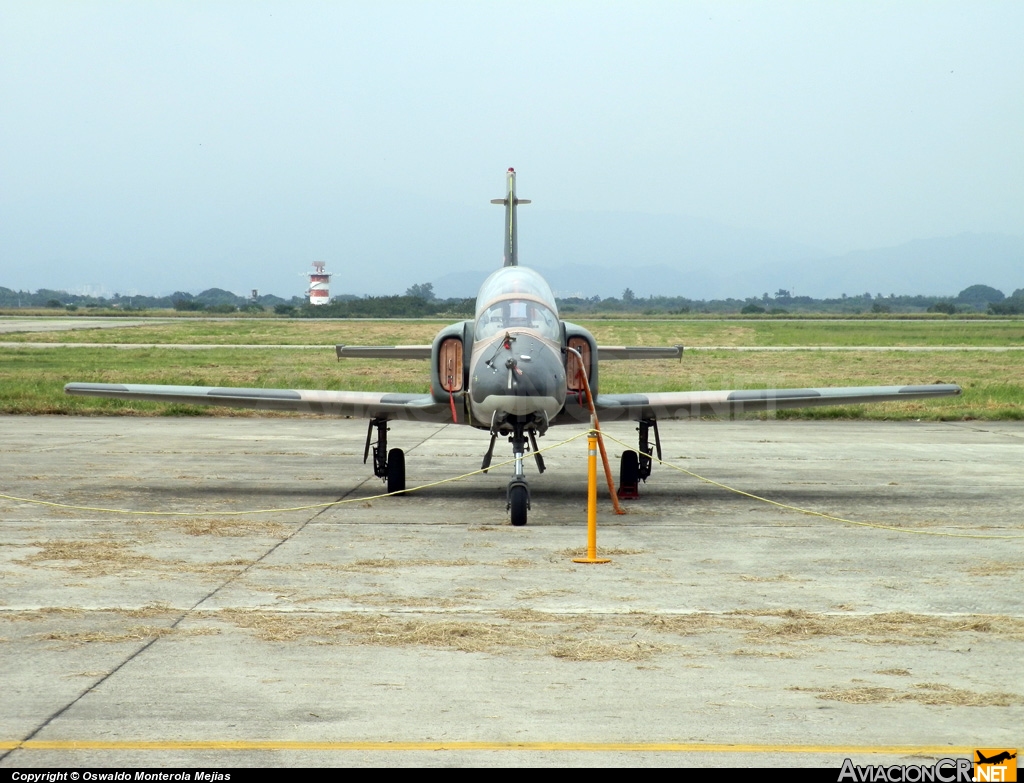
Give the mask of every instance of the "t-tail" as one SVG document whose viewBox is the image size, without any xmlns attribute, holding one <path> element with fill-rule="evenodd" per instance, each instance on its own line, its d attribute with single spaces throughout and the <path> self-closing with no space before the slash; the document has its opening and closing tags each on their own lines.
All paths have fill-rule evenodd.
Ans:
<svg viewBox="0 0 1024 783">
<path fill-rule="evenodd" d="M 507 172 L 507 196 L 502 199 L 492 199 L 490 203 L 506 205 L 505 233 L 504 266 L 518 266 L 517 233 L 517 216 L 516 207 L 521 204 L 528 204 L 532 202 L 527 199 L 517 199 L 515 191 L 515 182 L 516 174 L 514 168 L 510 167 Z"/>
</svg>

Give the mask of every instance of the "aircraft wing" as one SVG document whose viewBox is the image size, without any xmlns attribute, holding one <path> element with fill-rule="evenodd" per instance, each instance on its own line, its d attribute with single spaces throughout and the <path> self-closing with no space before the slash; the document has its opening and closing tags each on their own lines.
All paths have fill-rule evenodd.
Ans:
<svg viewBox="0 0 1024 783">
<path fill-rule="evenodd" d="M 337 344 L 336 349 L 337 358 L 427 359 L 431 359 L 431 345 L 363 346 Z M 599 360 L 669 359 L 682 357 L 683 345 L 664 347 L 632 346 L 598 346 Z"/>
<path fill-rule="evenodd" d="M 70 383 L 64 387 L 67 394 L 77 396 L 90 396 L 130 400 L 144 400 L 168 403 L 214 405 L 228 407 L 327 414 L 365 418 L 399 419 L 430 422 L 452 422 L 452 412 L 449 405 L 436 403 L 429 394 L 243 388 L 132 384 Z"/>
<path fill-rule="evenodd" d="M 961 387 L 950 384 L 844 387 L 824 388 L 700 391 L 641 394 L 598 394 L 594 403 L 601 419 L 675 419 L 706 416 L 729 417 L 740 414 L 782 409 L 831 405 L 846 405 L 961 395 Z"/>
</svg>

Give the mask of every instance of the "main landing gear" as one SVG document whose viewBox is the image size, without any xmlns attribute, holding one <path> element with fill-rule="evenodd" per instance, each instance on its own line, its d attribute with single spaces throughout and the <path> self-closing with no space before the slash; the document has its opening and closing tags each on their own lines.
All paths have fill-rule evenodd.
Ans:
<svg viewBox="0 0 1024 783">
<path fill-rule="evenodd" d="M 403 493 L 406 487 L 405 474 L 405 457 L 403 449 L 395 448 L 388 451 L 387 446 L 388 419 L 377 418 L 369 421 L 364 451 L 364 464 L 366 463 L 372 447 L 374 476 L 385 479 L 388 493 Z M 375 443 L 371 443 L 374 427 L 377 431 L 377 439 Z"/>
<path fill-rule="evenodd" d="M 620 480 L 617 494 L 620 499 L 635 499 L 639 497 L 638 487 L 639 481 L 645 481 L 651 475 L 653 462 L 649 439 L 650 430 L 653 429 L 655 444 L 655 453 L 659 461 L 663 458 L 657 423 L 656 419 L 641 419 L 638 428 L 639 436 L 638 451 L 625 451 L 620 457 Z"/>
<path fill-rule="evenodd" d="M 490 443 L 482 464 L 482 469 L 486 472 L 490 465 L 495 442 L 499 432 L 509 435 L 509 440 L 513 447 L 514 467 L 513 475 L 507 487 L 507 506 L 513 527 L 527 525 L 528 512 L 531 507 L 529 489 L 523 466 L 524 457 L 528 449 L 532 450 L 539 472 L 543 473 L 546 467 L 542 456 L 539 452 L 536 437 L 537 430 L 533 420 L 521 421 L 517 420 L 503 422 L 500 429 L 496 426 L 492 426 Z"/>
</svg>

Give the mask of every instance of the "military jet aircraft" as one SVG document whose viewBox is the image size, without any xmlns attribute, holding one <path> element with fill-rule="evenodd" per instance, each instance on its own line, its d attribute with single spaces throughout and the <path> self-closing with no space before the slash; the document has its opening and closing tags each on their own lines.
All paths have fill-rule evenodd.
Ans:
<svg viewBox="0 0 1024 783">
<path fill-rule="evenodd" d="M 617 394 L 599 394 L 599 360 L 681 357 L 682 346 L 659 348 L 598 345 L 590 331 L 559 318 L 554 295 L 541 274 L 518 264 L 517 207 L 530 201 L 516 198 L 516 171 L 508 169 L 506 197 L 491 201 L 505 207 L 504 264 L 485 280 L 477 296 L 474 318 L 441 329 L 431 345 L 382 347 L 337 345 L 337 357 L 430 359 L 430 392 L 423 394 L 126 384 L 69 383 L 64 390 L 71 395 L 330 414 L 369 419 L 363 461 L 372 453 L 374 475 L 385 480 L 389 492 L 405 491 L 405 453 L 399 448 L 388 449 L 389 421 L 400 420 L 464 424 L 490 432 L 490 442 L 481 467 L 490 465 L 496 438 L 509 437 L 515 465 L 506 496 L 512 525 L 525 525 L 530 507 L 529 488 L 524 470 L 525 455 L 532 452 L 540 473 L 546 469 L 536 441 L 551 425 L 586 423 L 591 415 L 586 396 L 587 379 L 600 419 L 638 421 L 638 449 L 621 455 L 620 486 L 634 494 L 639 481 L 649 478 L 652 467 L 651 433 L 658 458 L 662 454 L 657 421 L 711 415 L 726 416 L 777 409 L 939 397 L 960 394 L 960 387 L 946 384 L 840 388 L 736 390 Z"/>
</svg>

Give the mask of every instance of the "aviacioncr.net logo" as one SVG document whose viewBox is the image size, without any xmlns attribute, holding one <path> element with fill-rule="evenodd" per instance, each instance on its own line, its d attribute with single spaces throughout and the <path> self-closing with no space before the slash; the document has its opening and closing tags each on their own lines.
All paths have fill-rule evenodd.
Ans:
<svg viewBox="0 0 1024 783">
<path fill-rule="evenodd" d="M 943 758 L 930 765 L 872 765 L 862 766 L 854 765 L 848 757 L 844 761 L 838 777 L 838 783 L 971 783 L 975 780 L 972 775 L 973 765 L 969 758 Z"/>
<path fill-rule="evenodd" d="M 1014 783 L 1017 779 L 1017 749 L 1000 749 L 984 748 L 975 750 L 973 781 L 977 783 Z"/>
</svg>

